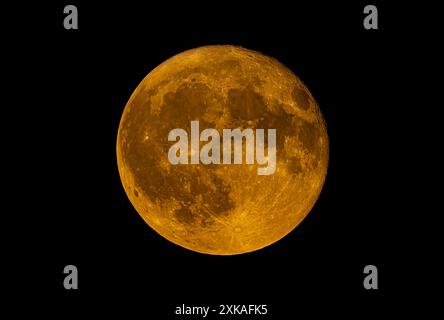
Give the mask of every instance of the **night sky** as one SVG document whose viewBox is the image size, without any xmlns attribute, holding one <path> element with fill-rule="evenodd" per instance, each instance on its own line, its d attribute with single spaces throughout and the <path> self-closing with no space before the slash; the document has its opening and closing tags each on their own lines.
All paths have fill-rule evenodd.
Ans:
<svg viewBox="0 0 444 320">
<path fill-rule="evenodd" d="M 48 239 L 44 264 L 50 271 L 54 304 L 75 315 L 112 315 L 115 310 L 124 311 L 130 320 L 140 313 L 144 319 L 182 319 L 173 315 L 176 305 L 265 304 L 270 306 L 270 314 L 262 319 L 291 319 L 303 313 L 360 318 L 364 309 L 366 315 L 396 314 L 395 298 L 406 293 L 416 279 L 407 281 L 410 263 L 417 263 L 411 252 L 415 245 L 411 222 L 419 216 L 411 183 L 419 174 L 412 169 L 418 150 L 426 146 L 415 140 L 412 129 L 418 105 L 414 92 L 418 78 L 413 73 L 419 60 L 414 42 L 424 40 L 419 31 L 408 25 L 413 8 L 389 7 L 384 2 L 373 2 L 379 9 L 379 30 L 365 30 L 362 25 L 364 2 L 335 3 L 287 1 L 292 5 L 273 1 L 263 4 L 251 1 L 197 3 L 131 4 L 127 1 L 117 4 L 74 1 L 79 11 L 79 30 L 64 30 L 63 23 L 65 3 L 45 7 L 47 19 L 41 33 L 41 67 L 48 96 L 42 111 L 48 122 L 43 131 L 51 156 L 46 192 L 51 195 L 45 211 L 51 222 L 45 235 Z M 168 241 L 149 228 L 130 203 L 122 187 L 117 168 L 115 146 L 120 117 L 132 92 L 147 73 L 169 57 L 188 49 L 211 44 L 231 44 L 262 52 L 282 62 L 302 80 L 316 99 L 327 123 L 330 142 L 330 159 L 326 182 L 315 207 L 295 230 L 281 240 L 259 251 L 236 256 L 210 256 L 186 250 Z M 379 272 L 379 290 L 363 289 L 363 268 L 369 264 L 377 265 Z M 75 264 L 79 271 L 79 290 L 63 289 L 63 266 Z"/>
</svg>

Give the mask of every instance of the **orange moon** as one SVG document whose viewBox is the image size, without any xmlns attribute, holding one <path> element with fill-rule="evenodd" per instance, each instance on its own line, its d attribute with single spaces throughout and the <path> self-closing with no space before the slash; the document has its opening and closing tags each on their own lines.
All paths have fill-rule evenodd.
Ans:
<svg viewBox="0 0 444 320">
<path fill-rule="evenodd" d="M 274 243 L 296 228 L 311 210 L 319 196 L 327 174 L 329 147 L 326 125 L 315 99 L 297 76 L 277 60 L 258 52 L 238 47 L 225 45 L 221 46 L 205 46 L 180 53 L 163 62 L 146 76 L 132 94 L 123 112 L 118 130 L 117 145 L 117 161 L 120 177 L 127 196 L 138 213 L 151 228 L 170 241 L 185 248 L 202 253 L 218 255 L 233 255 L 254 251 Z M 276 129 L 276 171 L 269 175 L 257 175 L 258 164 L 181 164 L 170 164 L 167 153 L 174 142 L 168 141 L 168 133 L 175 128 L 182 128 L 190 134 L 190 121 L 199 120 L 201 129 L 213 128 L 221 132 L 226 128 Z"/>
</svg>

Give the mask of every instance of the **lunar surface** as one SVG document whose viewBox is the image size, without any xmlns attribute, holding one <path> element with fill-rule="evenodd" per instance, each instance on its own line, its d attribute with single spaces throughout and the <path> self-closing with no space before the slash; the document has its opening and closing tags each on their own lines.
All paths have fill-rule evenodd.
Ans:
<svg viewBox="0 0 444 320">
<path fill-rule="evenodd" d="M 313 207 L 321 191 L 327 172 L 329 147 L 326 126 L 317 103 L 300 79 L 278 61 L 261 53 L 234 46 L 206 46 L 183 52 L 167 60 L 150 72 L 136 88 L 125 107 L 119 127 L 117 141 L 117 162 L 122 184 L 133 206 L 148 225 L 169 241 L 191 250 L 207 254 L 224 255 L 240 254 L 260 249 L 277 241 L 289 233 L 303 220 Z M 199 120 L 201 132 L 204 128 L 215 128 L 221 133 L 224 128 L 276 129 L 276 171 L 269 175 L 257 175 L 258 164 L 185 164 L 170 164 L 167 153 L 174 142 L 168 140 L 168 133 L 175 128 L 184 128 L 190 136 L 190 121 Z"/>
</svg>

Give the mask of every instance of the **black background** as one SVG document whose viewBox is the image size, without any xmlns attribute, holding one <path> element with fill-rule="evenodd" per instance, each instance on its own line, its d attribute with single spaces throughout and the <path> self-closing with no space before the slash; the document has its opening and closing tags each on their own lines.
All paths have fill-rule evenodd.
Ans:
<svg viewBox="0 0 444 320">
<path fill-rule="evenodd" d="M 394 298 L 407 294 L 415 279 L 405 282 L 413 241 L 408 239 L 410 221 L 415 215 L 410 184 L 416 173 L 411 173 L 412 145 L 419 146 L 410 132 L 416 99 L 409 93 L 415 91 L 414 73 L 416 57 L 414 42 L 420 38 L 409 24 L 412 15 L 401 8 L 373 1 L 379 8 L 379 30 L 364 30 L 362 22 L 365 3 L 357 1 L 330 4 L 298 1 L 261 3 L 250 1 L 192 3 L 138 4 L 129 2 L 92 4 L 85 1 L 48 6 L 49 17 L 44 66 L 48 96 L 43 113 L 51 124 L 43 129 L 48 146 L 53 153 L 49 175 L 42 188 L 51 194 L 46 213 L 51 222 L 47 229 L 54 297 L 52 301 L 70 314 L 110 314 L 119 309 L 131 315 L 141 312 L 143 319 L 181 318 L 173 316 L 176 305 L 267 304 L 270 310 L 267 319 L 288 319 L 302 314 L 359 317 L 400 312 Z M 330 161 L 326 183 L 314 209 L 296 229 L 277 243 L 256 252 L 235 256 L 211 256 L 188 251 L 167 241 L 148 227 L 129 202 L 119 180 L 115 152 L 116 135 L 121 114 L 132 92 L 149 71 L 168 58 L 187 49 L 210 44 L 233 44 L 262 52 L 279 60 L 301 78 L 318 102 L 327 123 L 330 141 Z M 73 264 L 79 268 L 79 291 L 63 289 L 63 266 Z M 79 11 L 79 30 L 63 29 L 63 9 L 66 4 L 76 4 Z M 363 269 L 369 263 L 379 268 L 379 290 L 363 289 Z"/>
</svg>

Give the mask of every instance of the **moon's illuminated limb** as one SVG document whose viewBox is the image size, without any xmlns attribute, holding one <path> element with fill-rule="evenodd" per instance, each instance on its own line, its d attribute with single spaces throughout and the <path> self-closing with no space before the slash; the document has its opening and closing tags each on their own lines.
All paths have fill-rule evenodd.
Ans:
<svg viewBox="0 0 444 320">
<path fill-rule="evenodd" d="M 260 53 L 233 46 L 207 46 L 183 52 L 167 60 L 148 74 L 135 90 L 126 106 L 120 123 L 117 142 L 117 158 L 119 171 L 124 188 L 131 202 L 142 217 L 154 230 L 169 240 L 188 249 L 204 253 L 224 255 L 237 254 L 253 251 L 271 244 L 282 238 L 297 226 L 310 211 L 319 195 L 326 176 L 328 161 L 328 137 L 324 121 L 316 102 L 301 81 L 287 68 L 275 60 Z M 228 165 L 172 165 L 168 160 L 168 151 L 171 144 L 168 140 L 168 132 L 174 128 L 183 128 L 188 131 L 192 120 L 199 120 L 201 128 L 214 128 L 221 132 L 225 128 L 276 128 L 276 171 L 271 175 L 257 175 L 257 165 L 246 164 Z"/>
</svg>

